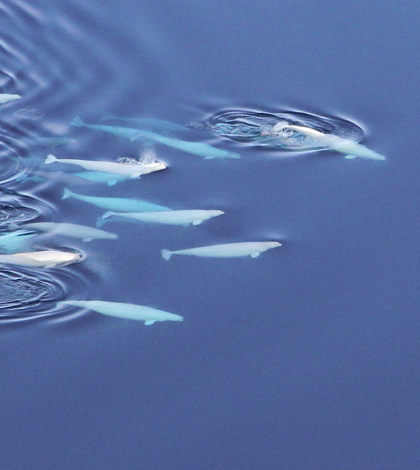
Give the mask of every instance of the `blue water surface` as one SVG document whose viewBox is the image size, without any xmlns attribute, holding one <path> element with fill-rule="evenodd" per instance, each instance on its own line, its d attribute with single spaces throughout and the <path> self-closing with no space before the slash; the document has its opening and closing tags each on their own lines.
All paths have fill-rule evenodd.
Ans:
<svg viewBox="0 0 420 470">
<path fill-rule="evenodd" d="M 173 209 L 220 209 L 226 214 L 193 227 L 108 223 L 102 228 L 119 234 L 119 239 L 86 241 L 61 235 L 37 235 L 28 240 L 30 250 L 49 249 L 79 250 L 86 254 L 85 262 L 49 270 L 0 266 L 0 378 L 0 467 L 8 470 L 145 469 L 414 470 L 420 468 L 419 287 L 419 122 L 420 66 L 418 40 L 420 5 L 414 1 L 309 0 L 138 2 L 106 0 L 2 0 L 0 92 L 23 96 L 0 107 L 0 231 L 5 234 L 12 224 L 39 221 L 68 222 L 93 226 L 105 210 L 71 198 L 61 199 L 65 188 L 82 195 L 142 199 Z M 387 157 L 383 162 L 359 158 L 348 160 L 333 150 L 292 151 L 259 144 L 259 139 L 236 139 L 214 128 L 215 121 L 233 112 L 266 117 L 297 116 L 321 130 L 350 138 Z M 111 186 L 74 176 L 83 169 L 43 163 L 50 152 L 58 158 L 117 161 L 155 155 L 168 169 Z M 164 130 L 152 121 L 128 125 L 185 141 L 204 143 L 242 158 L 206 159 L 146 138 L 133 140 L 69 123 L 78 115 L 88 124 L 118 125 L 108 114 L 124 118 L 161 119 L 182 127 Z M 184 322 L 162 322 L 150 326 L 56 303 L 65 299 L 125 302 L 153 307 L 184 316 Z M 167 263 L 160 250 L 269 239 L 284 244 L 255 258 L 219 259 L 175 256 Z"/>
</svg>

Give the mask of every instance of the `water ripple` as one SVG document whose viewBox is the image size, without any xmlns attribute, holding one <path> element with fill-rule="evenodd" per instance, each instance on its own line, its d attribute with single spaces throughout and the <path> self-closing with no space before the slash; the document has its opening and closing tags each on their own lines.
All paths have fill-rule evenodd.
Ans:
<svg viewBox="0 0 420 470">
<path fill-rule="evenodd" d="M 326 147 L 315 147 L 313 139 L 306 137 L 295 138 L 288 135 L 283 138 L 273 137 L 272 131 L 274 126 L 279 123 L 307 127 L 326 134 L 332 134 L 341 138 L 357 142 L 363 139 L 365 135 L 364 130 L 352 122 L 336 117 L 329 117 L 294 111 L 282 111 L 277 113 L 243 110 L 225 110 L 208 118 L 208 127 L 223 137 L 238 142 L 279 151 L 294 152 L 306 152 L 319 150 Z"/>
<path fill-rule="evenodd" d="M 44 271 L 21 268 L 16 268 L 2 267 L 0 274 L 0 322 L 13 322 L 25 320 L 31 320 L 42 317 L 51 317 L 57 315 L 63 315 L 62 311 L 58 312 L 56 308 L 56 302 L 72 296 L 84 290 L 85 282 L 83 277 L 76 269 L 67 269 L 63 270 L 59 269 Z"/>
</svg>

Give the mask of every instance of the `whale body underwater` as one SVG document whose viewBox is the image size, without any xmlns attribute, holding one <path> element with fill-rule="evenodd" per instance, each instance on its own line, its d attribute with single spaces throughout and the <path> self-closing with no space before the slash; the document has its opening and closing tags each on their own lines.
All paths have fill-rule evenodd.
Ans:
<svg viewBox="0 0 420 470">
<path fill-rule="evenodd" d="M 57 303 L 58 308 L 62 305 L 68 305 L 80 307 L 92 310 L 105 315 L 127 319 L 136 320 L 145 322 L 145 325 L 151 325 L 156 322 L 171 321 L 183 321 L 183 316 L 178 315 L 150 307 L 127 303 L 112 302 L 95 300 L 93 301 L 82 301 L 66 300 Z"/>
</svg>

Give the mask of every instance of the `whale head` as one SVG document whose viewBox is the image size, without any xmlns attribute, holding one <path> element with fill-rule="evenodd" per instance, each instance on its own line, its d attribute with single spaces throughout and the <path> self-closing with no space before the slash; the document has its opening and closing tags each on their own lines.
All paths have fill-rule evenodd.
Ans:
<svg viewBox="0 0 420 470">
<path fill-rule="evenodd" d="M 268 250 L 269 249 L 281 246 L 282 244 L 280 242 L 274 241 L 268 241 L 270 242 L 266 242 L 266 246 Z"/>
<path fill-rule="evenodd" d="M 156 171 L 163 170 L 167 168 L 166 164 L 162 162 L 158 162 L 154 161 L 156 162 L 148 163 L 146 164 L 148 168 L 154 171 Z"/>
<path fill-rule="evenodd" d="M 224 212 L 220 210 L 209 210 L 208 212 L 209 218 L 216 217 L 224 214 Z"/>
</svg>

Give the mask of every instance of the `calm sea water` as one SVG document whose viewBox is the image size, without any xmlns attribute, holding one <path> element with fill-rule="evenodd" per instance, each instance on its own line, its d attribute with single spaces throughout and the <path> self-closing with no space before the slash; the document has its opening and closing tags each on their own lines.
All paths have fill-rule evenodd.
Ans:
<svg viewBox="0 0 420 470">
<path fill-rule="evenodd" d="M 65 166 L 47 167 L 43 162 L 50 152 L 58 157 L 116 161 L 118 157 L 139 158 L 143 143 L 69 124 L 76 115 L 95 125 L 108 113 L 123 117 L 158 118 L 188 127 L 172 135 L 241 154 L 241 159 L 208 160 L 162 145 L 155 145 L 156 158 L 169 166 L 167 170 L 110 186 L 99 183 L 69 186 L 73 192 L 90 196 L 141 198 L 175 209 L 221 209 L 226 214 L 195 227 L 108 223 L 102 228 L 119 234 L 118 240 L 95 240 L 89 243 L 63 236 L 35 236 L 28 242 L 31 249 L 78 249 L 88 256 L 83 263 L 47 271 L 3 266 L 0 272 L 1 385 L 0 390 L 0 467 L 8 469 L 193 469 L 197 470 L 312 469 L 418 469 L 420 465 L 419 386 L 419 231 L 418 215 L 420 178 L 418 97 L 420 93 L 418 31 L 420 8 L 416 1 L 336 1 L 156 2 L 44 0 L 27 2 L 6 0 L 1 3 L 1 50 L 0 91 L 23 96 L 0 107 L 0 229 L 6 233 L 10 224 L 37 220 L 94 225 L 104 210 L 70 198 L 61 200 L 66 183 L 36 171 L 74 172 Z M 387 157 L 385 161 L 347 160 L 334 151 L 289 154 L 225 138 L 207 127 L 217 116 L 234 111 L 268 113 L 297 112 L 326 117 L 364 132 L 366 146 Z M 163 322 L 150 326 L 69 307 L 57 310 L 55 302 L 66 299 L 126 302 L 151 306 L 184 316 L 183 323 Z M 176 256 L 168 263 L 161 258 L 160 250 L 253 240 L 280 240 L 284 245 L 255 259 L 215 259 Z M 76 139 L 52 147 L 41 140 L 45 137 Z"/>
</svg>

